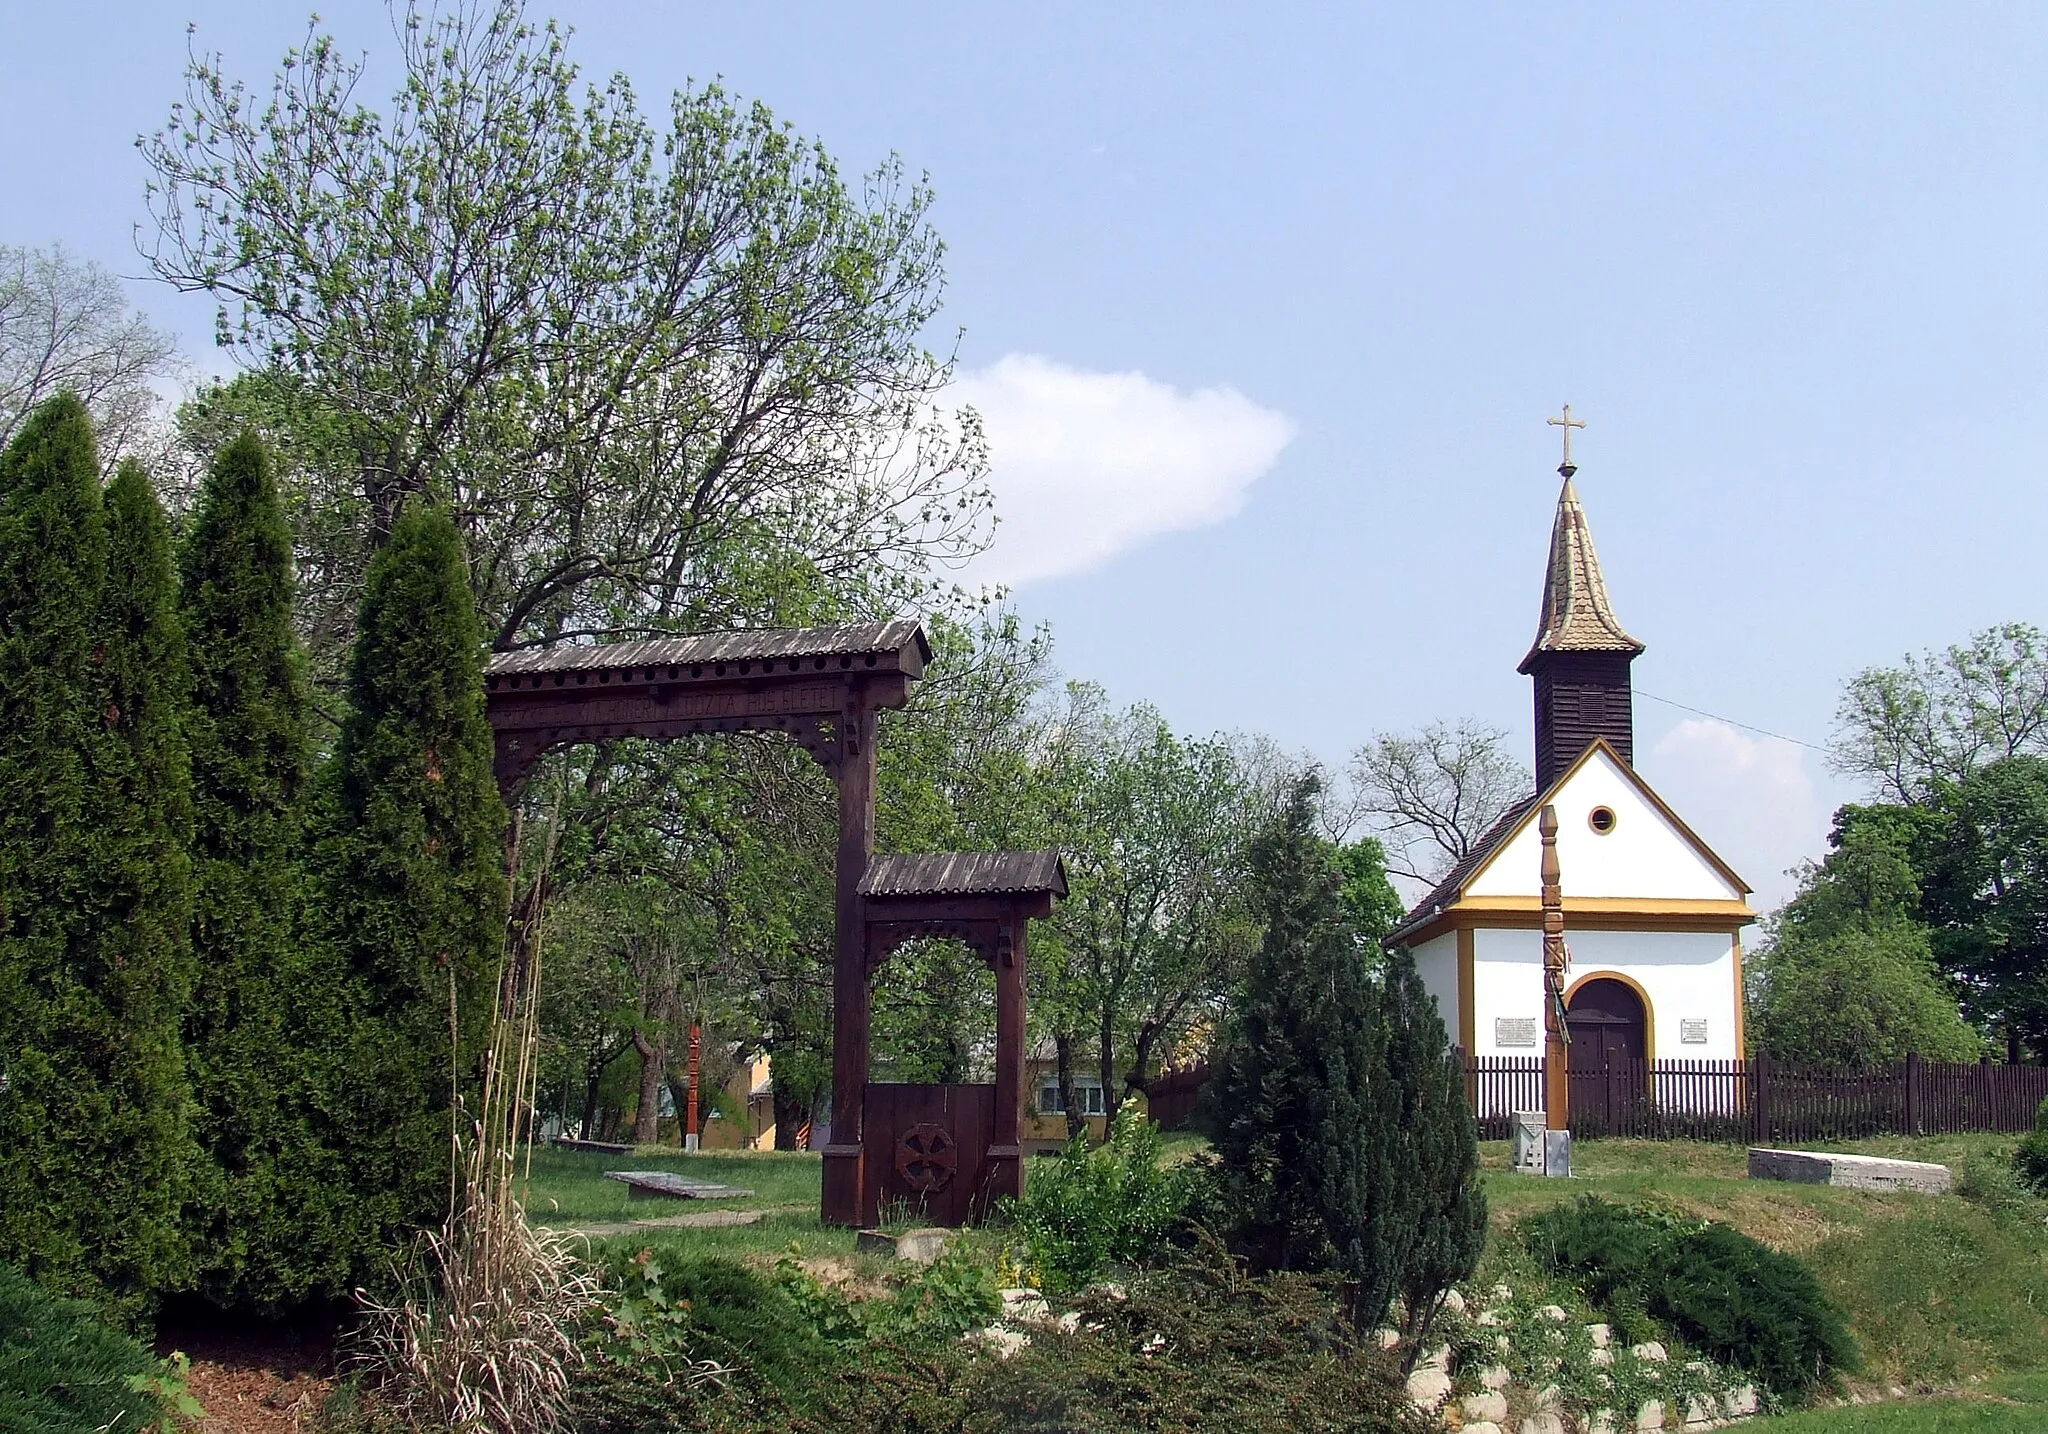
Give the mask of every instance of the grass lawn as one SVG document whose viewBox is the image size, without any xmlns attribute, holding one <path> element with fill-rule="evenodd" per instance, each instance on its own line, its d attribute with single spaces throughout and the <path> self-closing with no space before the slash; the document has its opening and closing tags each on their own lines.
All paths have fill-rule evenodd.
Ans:
<svg viewBox="0 0 2048 1434">
<path fill-rule="evenodd" d="M 1804 1259 L 1850 1316 L 1873 1382 L 1927 1392 L 1961 1387 L 1971 1375 L 2048 1371 L 2048 1202 L 2025 1199 L 1965 1173 L 2003 1165 L 2016 1141 L 2003 1135 L 1851 1140 L 1812 1147 L 1947 1163 L 1977 1195 L 1931 1197 L 1746 1180 L 1746 1152 L 1740 1146 L 1622 1140 L 1582 1141 L 1574 1149 L 1575 1179 L 1552 1182 L 1511 1173 L 1505 1141 L 1481 1145 L 1496 1235 L 1527 1213 L 1588 1192 L 1625 1200 L 1652 1200 L 1728 1224 Z M 2021 1410 L 2018 1424 L 1954 1424 L 1956 1429 L 2048 1428 L 2048 1412 Z M 2004 1418 L 2012 1408 L 1971 1403 L 1955 1411 L 1955 1418 Z M 1935 1427 L 1926 1423 L 1813 1425 L 1814 1429 L 1897 1429 Z M 1815 1417 L 1865 1417 L 1865 1410 L 1815 1411 Z M 1936 1405 L 1900 1406 L 1931 1421 Z"/>
<path fill-rule="evenodd" d="M 2038 1434 L 2048 1427 L 2048 1374 L 2001 1378 L 1973 1388 L 1967 1396 L 1806 1410 L 1739 1426 L 1756 1434 Z"/>
</svg>

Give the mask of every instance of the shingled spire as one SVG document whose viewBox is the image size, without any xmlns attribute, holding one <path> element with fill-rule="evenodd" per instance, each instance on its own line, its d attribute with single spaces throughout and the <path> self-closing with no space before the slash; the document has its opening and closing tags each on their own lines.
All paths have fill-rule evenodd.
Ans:
<svg viewBox="0 0 2048 1434">
<path fill-rule="evenodd" d="M 1557 504 L 1537 637 L 1517 670 L 1535 679 L 1536 772 L 1538 789 L 1543 791 L 1597 738 L 1605 738 L 1628 762 L 1634 760 L 1630 664 L 1645 646 L 1624 630 L 1612 611 L 1589 528 L 1572 479 L 1575 470 L 1568 451 L 1559 471 L 1564 480 Z"/>
</svg>

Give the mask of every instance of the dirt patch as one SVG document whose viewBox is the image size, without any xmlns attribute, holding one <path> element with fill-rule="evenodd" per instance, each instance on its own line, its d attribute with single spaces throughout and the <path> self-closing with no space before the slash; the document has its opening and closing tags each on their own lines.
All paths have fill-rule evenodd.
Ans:
<svg viewBox="0 0 2048 1434">
<path fill-rule="evenodd" d="M 313 1427 L 313 1419 L 333 1387 L 334 1356 L 331 1338 L 267 1330 L 165 1330 L 157 1343 L 160 1354 L 181 1349 L 191 1360 L 190 1389 L 206 1413 L 196 1427 L 197 1434 L 295 1434 Z"/>
</svg>

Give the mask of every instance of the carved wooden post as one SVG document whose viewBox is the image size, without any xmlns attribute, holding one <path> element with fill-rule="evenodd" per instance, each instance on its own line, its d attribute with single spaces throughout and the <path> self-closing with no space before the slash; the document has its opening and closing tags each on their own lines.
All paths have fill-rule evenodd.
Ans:
<svg viewBox="0 0 2048 1434">
<path fill-rule="evenodd" d="M 1543 996 L 1546 1039 L 1545 1052 L 1545 1174 L 1564 1175 L 1569 1171 L 1570 1090 L 1568 1060 L 1568 1034 L 1564 1017 L 1564 995 L 1567 957 L 1561 894 L 1561 872 L 1557 849 L 1558 819 L 1553 805 L 1545 805 L 1540 814 Z"/>
<path fill-rule="evenodd" d="M 873 852 L 875 758 L 873 750 L 875 718 L 865 683 L 851 682 L 838 733 L 839 838 L 836 863 L 833 1100 L 831 1140 L 824 1148 L 820 1216 L 828 1224 L 856 1225 L 860 1222 L 864 1101 L 869 1069 L 870 1008 L 865 925 L 859 886 Z"/>
<path fill-rule="evenodd" d="M 1013 906 L 999 928 L 995 969 L 997 988 L 997 1025 L 994 1116 L 988 1153 L 990 1198 L 1023 1195 L 1023 1157 L 1021 1138 L 1025 1044 L 1025 977 L 1028 919 Z"/>
</svg>

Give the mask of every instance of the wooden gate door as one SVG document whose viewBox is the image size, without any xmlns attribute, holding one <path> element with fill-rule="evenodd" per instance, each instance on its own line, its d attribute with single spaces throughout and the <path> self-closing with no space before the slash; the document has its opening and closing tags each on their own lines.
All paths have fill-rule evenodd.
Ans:
<svg viewBox="0 0 2048 1434">
<path fill-rule="evenodd" d="M 1646 1014 L 1641 996 L 1624 981 L 1593 978 L 1572 993 L 1568 1009 L 1570 1096 L 1573 1129 L 1588 1136 L 1626 1133 L 1644 1109 L 1646 1098 Z"/>
<path fill-rule="evenodd" d="M 863 1142 L 865 1178 L 860 1217 L 863 1224 L 876 1226 L 886 1214 L 944 1226 L 958 1226 L 980 1218 L 988 1201 L 989 1166 L 987 1156 L 995 1114 L 996 1087 L 991 1084 L 911 1084 L 869 1083 L 866 1088 L 866 1119 Z"/>
</svg>

